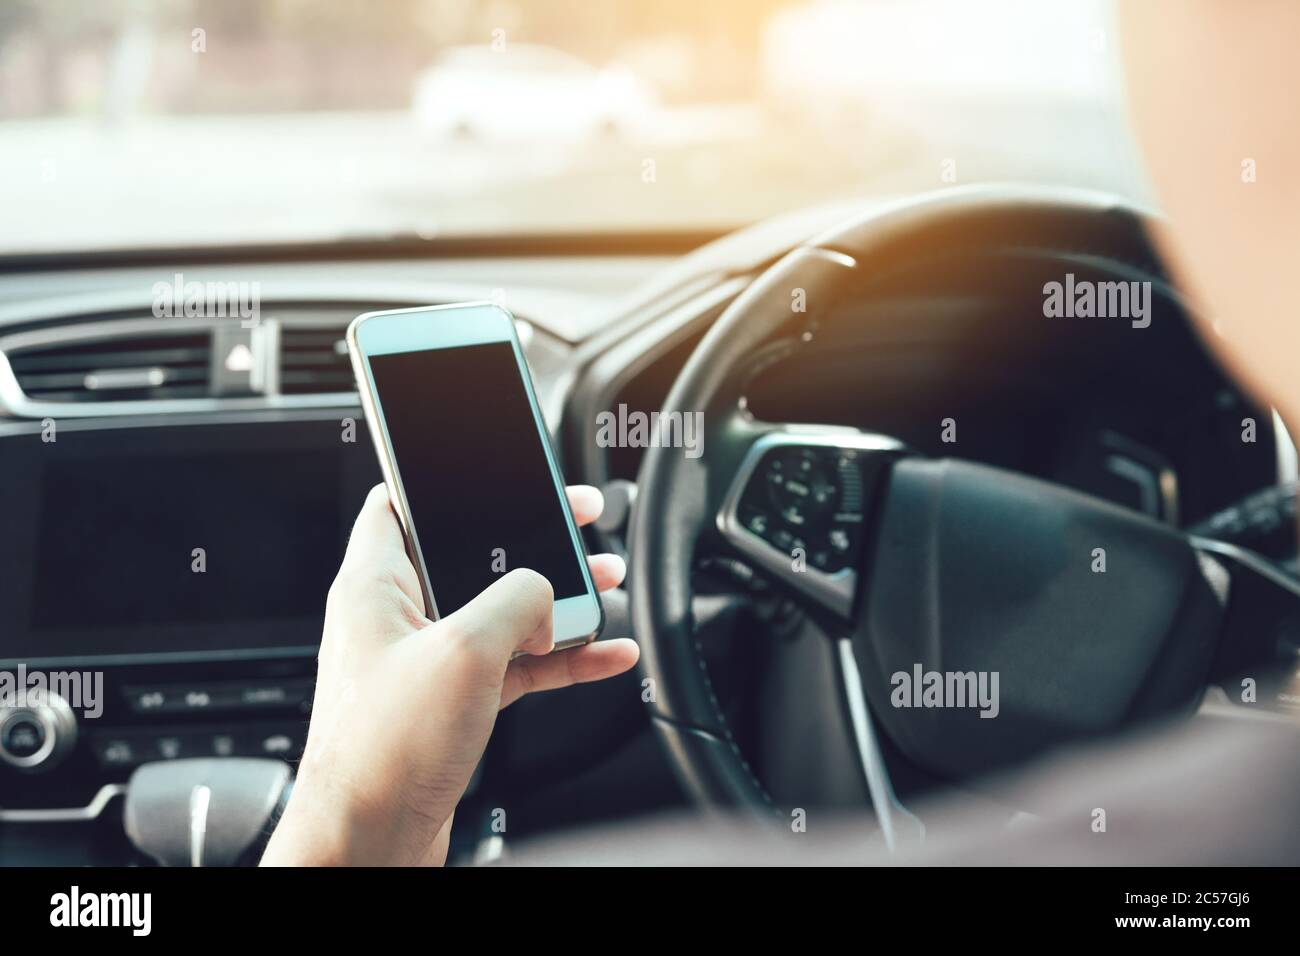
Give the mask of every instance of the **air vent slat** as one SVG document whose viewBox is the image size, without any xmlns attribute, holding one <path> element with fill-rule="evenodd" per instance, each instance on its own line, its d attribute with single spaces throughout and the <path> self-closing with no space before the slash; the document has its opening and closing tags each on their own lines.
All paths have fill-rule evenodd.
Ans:
<svg viewBox="0 0 1300 956">
<path fill-rule="evenodd" d="M 282 352 L 282 364 L 286 367 L 319 367 L 324 368 L 349 367 L 346 358 L 340 362 L 339 358 L 334 352 L 318 350 L 297 350 Z"/>
<path fill-rule="evenodd" d="M 339 386 L 339 388 L 315 389 L 321 391 L 347 391 L 353 389 L 353 375 L 349 372 L 305 371 L 282 372 L 281 379 L 282 389 L 288 391 L 287 386 L 309 386 L 315 384 L 329 384 Z"/>
<path fill-rule="evenodd" d="M 35 395 L 41 392 L 87 388 L 86 377 L 92 370 L 61 373 L 19 375 L 25 393 Z M 164 386 L 187 384 L 203 384 L 208 381 L 209 372 L 206 365 L 202 367 L 184 367 L 166 366 Z"/>
<path fill-rule="evenodd" d="M 87 404 L 109 401 L 139 401 L 163 399 L 202 398 L 209 397 L 209 385 L 205 382 L 199 385 L 183 386 L 166 386 L 158 388 L 120 390 L 111 392 L 98 392 L 81 389 L 75 390 L 28 393 L 32 399 L 44 402 L 57 402 Z"/>
<path fill-rule="evenodd" d="M 343 336 L 340 331 L 313 331 L 290 328 L 283 331 L 287 340 L 284 344 L 285 350 L 298 348 L 313 349 L 324 349 L 332 352 L 336 350 L 336 343 L 343 341 Z"/>
<path fill-rule="evenodd" d="M 56 353 L 43 355 L 21 354 L 11 357 L 11 364 L 16 374 L 29 373 L 87 370 L 99 368 L 116 368 L 173 365 L 200 365 L 206 368 L 209 358 L 206 346 L 186 349 L 146 349 L 131 351 L 95 353 L 89 351 L 71 354 Z"/>
<path fill-rule="evenodd" d="M 340 347 L 344 331 L 340 328 L 323 329 L 286 326 L 281 331 L 280 391 L 284 394 L 343 393 L 355 391 L 355 386 L 349 358 L 345 348 Z"/>
<path fill-rule="evenodd" d="M 208 397 L 210 390 L 211 337 L 208 331 L 156 333 L 136 330 L 107 338 L 102 333 L 92 338 L 8 349 L 5 353 L 19 387 L 29 398 L 44 402 L 92 403 Z"/>
</svg>

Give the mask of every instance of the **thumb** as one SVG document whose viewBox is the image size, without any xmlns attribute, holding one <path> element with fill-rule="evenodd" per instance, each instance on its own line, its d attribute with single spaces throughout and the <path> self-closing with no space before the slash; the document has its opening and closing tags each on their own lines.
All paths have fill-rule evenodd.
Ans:
<svg viewBox="0 0 1300 956">
<path fill-rule="evenodd" d="M 434 630 L 444 631 L 467 643 L 475 650 L 499 659 L 503 667 L 515 653 L 521 651 L 534 654 L 546 654 L 553 646 L 552 608 L 553 604 L 553 590 L 547 579 L 535 571 L 527 569 L 515 569 L 501 577 L 466 605 L 439 621 Z"/>
</svg>

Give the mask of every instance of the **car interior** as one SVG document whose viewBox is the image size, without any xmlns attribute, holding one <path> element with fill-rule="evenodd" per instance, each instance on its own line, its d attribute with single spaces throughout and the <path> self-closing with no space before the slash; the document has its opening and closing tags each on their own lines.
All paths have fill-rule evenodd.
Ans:
<svg viewBox="0 0 1300 956">
<path fill-rule="evenodd" d="M 705 186 L 674 180 L 714 148 L 610 131 L 587 91 L 604 73 L 554 79 L 554 98 L 587 102 L 592 122 L 568 124 L 576 145 L 543 161 L 487 129 L 427 128 L 443 86 L 411 67 L 400 89 L 422 89 L 418 117 L 382 101 L 425 145 L 394 150 L 414 178 L 375 176 L 394 207 L 448 154 L 450 188 L 478 196 L 481 221 L 457 206 L 444 226 L 362 233 L 363 208 L 311 178 L 285 201 L 337 209 L 341 226 L 327 236 L 258 206 L 256 156 L 174 171 L 193 191 L 116 226 L 106 215 L 151 193 L 152 159 L 129 160 L 133 110 L 181 114 L 158 53 L 146 80 L 112 80 L 150 45 L 193 41 L 188 18 L 134 20 L 114 7 L 56 43 L 81 50 L 79 73 L 127 91 L 77 121 L 111 139 L 113 171 L 90 183 L 74 158 L 95 151 L 15 93 L 0 98 L 0 154 L 12 142 L 4 199 L 33 218 L 0 231 L 0 668 L 102 674 L 101 712 L 90 718 L 63 705 L 11 710 L 0 727 L 0 865 L 150 865 L 184 855 L 184 832 L 141 839 L 126 806 L 160 763 L 261 758 L 292 772 L 306 739 L 326 596 L 362 500 L 381 478 L 343 338 L 361 312 L 469 301 L 495 301 L 510 308 L 565 480 L 602 488 L 607 507 L 583 543 L 629 559 L 625 586 L 605 596 L 605 637 L 636 637 L 640 666 L 612 680 L 527 697 L 504 710 L 452 830 L 453 863 L 490 863 L 528 839 L 709 809 L 788 820 L 791 807 L 868 812 L 889 846 L 925 830 L 924 804 L 949 797 L 980 807 L 991 828 L 1033 808 L 979 780 L 1084 741 L 1110 740 L 1157 721 L 1279 720 L 1295 714 L 1300 630 L 1295 444 L 1279 414 L 1247 392 L 1208 350 L 1191 302 L 1152 242 L 1161 214 L 1118 168 L 1110 180 L 977 159 L 978 177 L 944 180 L 945 155 L 899 133 L 861 101 L 779 84 L 767 88 L 774 130 L 801 100 L 833 112 L 832 125 L 799 128 L 800 151 L 813 155 L 850 108 L 866 115 L 861 141 L 902 151 L 925 175 L 905 182 L 839 156 L 864 182 L 779 188 L 727 142 Z M 573 11 L 544 2 L 503 29 L 599 63 L 609 33 L 680 34 L 707 47 L 708 17 L 683 5 L 617 4 L 596 38 L 573 33 Z M 913 666 L 1001 674 L 999 712 L 899 707 L 890 697 Z M 648 442 L 600 440 L 602 415 L 703 413 L 702 455 Z M 1066 279 L 1073 284 L 1147 291 L 1145 317 L 1046 314 L 1044 291 Z M 753 48 L 766 22 L 814 32 L 839 17 L 915 18 L 895 4 L 755 4 Z M 24 4 L 0 26 L 0 61 L 18 74 L 44 14 Z M 442 47 L 493 42 L 491 5 L 467 4 L 463 34 L 438 33 Z M 246 66 L 263 60 L 219 50 L 234 16 L 199 2 L 210 56 Z M 258 804 L 229 863 L 255 863 L 274 807 Z M 650 212 L 627 223 L 602 222 L 595 210 L 626 191 Z M 685 113 L 669 85 L 647 82 L 637 109 Z M 367 122 L 355 98 L 374 93 L 361 81 L 334 95 L 343 122 Z M 53 150 L 60 193 L 36 211 L 44 150 Z M 216 99 L 176 123 L 224 123 L 235 107 Z M 313 162 L 304 146 L 268 176 L 281 185 Z M 831 86 L 889 93 L 846 65 Z M 391 32 L 419 23 L 413 2 L 382 18 Z M 564 193 L 512 219 L 524 191 Z M 1023 129 L 1041 107 L 995 101 Z M 1072 16 L 1104 18 L 1103 4 L 1068 3 Z M 385 147 L 379 132 L 356 158 L 363 167 Z M 213 289 L 226 290 L 230 309 L 203 308 Z M 298 133 L 263 129 L 258 150 Z M 93 218 L 83 233 L 44 218 Z M 732 192 L 764 195 L 742 215 Z M 432 39 L 414 63 L 442 63 Z M 351 30 L 340 14 L 320 34 Z"/>
</svg>

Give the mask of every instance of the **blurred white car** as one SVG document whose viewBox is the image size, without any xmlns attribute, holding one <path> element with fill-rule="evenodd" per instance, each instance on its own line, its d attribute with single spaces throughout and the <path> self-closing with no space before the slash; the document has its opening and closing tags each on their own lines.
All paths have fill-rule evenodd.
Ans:
<svg viewBox="0 0 1300 956">
<path fill-rule="evenodd" d="M 429 134 L 485 140 L 577 139 L 601 135 L 626 135 L 640 128 L 657 103 L 653 92 L 630 71 L 616 67 L 599 69 L 563 51 L 538 45 L 510 44 L 499 50 L 488 46 L 455 47 L 443 51 L 433 65 L 417 76 L 412 107 L 417 124 Z"/>
</svg>

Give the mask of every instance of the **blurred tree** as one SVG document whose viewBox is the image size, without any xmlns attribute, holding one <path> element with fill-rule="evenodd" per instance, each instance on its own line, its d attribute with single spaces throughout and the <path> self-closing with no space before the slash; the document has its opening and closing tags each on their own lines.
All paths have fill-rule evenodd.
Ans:
<svg viewBox="0 0 1300 956">
<path fill-rule="evenodd" d="M 0 5 L 0 79 L 0 115 L 35 113 L 48 114 L 66 111 L 70 105 L 64 66 L 69 52 L 86 43 L 106 42 L 120 16 L 123 0 L 108 0 L 92 6 L 73 0 L 5 0 Z M 13 63 L 20 56 L 24 62 Z"/>
</svg>

